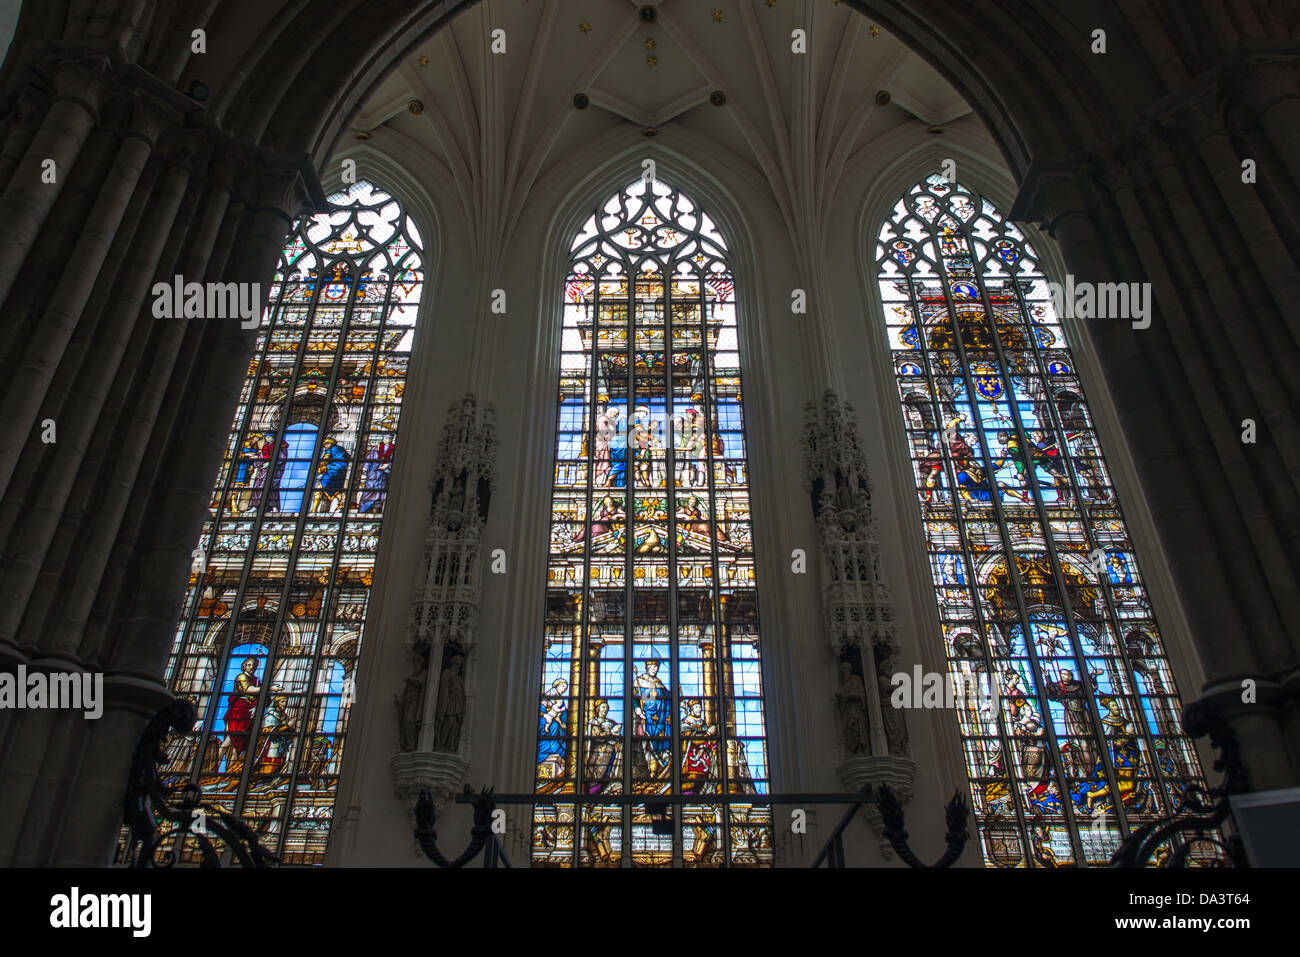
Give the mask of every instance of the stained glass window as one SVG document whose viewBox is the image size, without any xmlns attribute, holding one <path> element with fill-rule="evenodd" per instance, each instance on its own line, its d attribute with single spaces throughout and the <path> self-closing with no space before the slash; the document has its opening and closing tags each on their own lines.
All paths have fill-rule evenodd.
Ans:
<svg viewBox="0 0 1300 957">
<path fill-rule="evenodd" d="M 986 199 L 935 174 L 916 186 L 897 205 L 877 236 L 879 284 L 914 471 L 947 660 L 956 687 L 990 687 L 999 697 L 968 696 L 958 713 L 984 858 L 989 865 L 1054 867 L 1106 863 L 1122 838 L 1147 821 L 1183 809 L 1185 790 L 1202 779 L 1194 749 L 1180 731 L 1178 695 L 1138 562 L 1040 259 L 1023 234 Z M 1209 845 L 1187 849 L 1193 859 L 1210 856 Z"/>
<path fill-rule="evenodd" d="M 394 452 L 394 444 L 423 279 L 420 234 L 395 199 L 367 182 L 330 198 L 331 210 L 300 222 L 284 247 L 199 542 L 183 612 L 175 633 L 166 679 L 173 692 L 197 705 L 196 733 L 171 737 L 169 771 L 201 787 L 204 800 L 241 816 L 287 864 L 321 864 L 328 838 Z"/>
<path fill-rule="evenodd" d="M 547 798 L 534 809 L 533 864 L 561 866 L 700 866 L 769 864 L 772 859 L 771 809 L 746 802 L 742 796 L 768 793 L 756 593 L 735 296 L 725 243 L 711 219 L 683 194 L 662 181 L 632 183 L 595 211 L 571 245 L 572 266 L 565 282 L 543 666 L 537 712 L 536 792 Z"/>
</svg>

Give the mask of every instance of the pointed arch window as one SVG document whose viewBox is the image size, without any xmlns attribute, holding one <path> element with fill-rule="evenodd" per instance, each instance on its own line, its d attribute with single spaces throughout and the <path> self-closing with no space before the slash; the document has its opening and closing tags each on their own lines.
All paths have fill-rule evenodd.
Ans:
<svg viewBox="0 0 1300 957">
<path fill-rule="evenodd" d="M 878 234 L 876 261 L 892 357 L 914 470 L 948 666 L 958 688 L 986 687 L 1001 697 L 968 696 L 957 710 L 984 858 L 989 865 L 1068 866 L 1106 863 L 1122 838 L 1145 822 L 1183 809 L 1186 790 L 1202 780 L 1196 753 L 1179 728 L 1179 699 L 1144 581 L 1066 339 L 1037 255 L 1022 233 L 982 196 L 933 174 L 900 200 Z M 1188 849 L 1193 858 L 1214 856 L 1209 843 Z"/>
<path fill-rule="evenodd" d="M 572 264 L 563 289 L 563 326 L 542 677 L 537 712 L 536 792 L 547 798 L 534 809 L 533 863 L 554 866 L 700 866 L 768 864 L 772 859 L 771 811 L 742 799 L 768 790 L 758 622 L 734 283 L 724 240 L 709 217 L 681 192 L 662 182 L 637 181 L 597 208 L 571 244 Z"/>
<path fill-rule="evenodd" d="M 419 230 L 394 198 L 370 183 L 361 182 L 330 198 L 330 211 L 299 221 L 283 249 L 200 539 L 166 674 L 169 689 L 197 704 L 196 733 L 171 736 L 169 773 L 200 786 L 204 800 L 241 816 L 286 864 L 319 864 L 325 855 L 394 454 L 394 444 L 424 275 Z M 193 848 L 185 850 L 182 861 L 197 861 Z"/>
</svg>

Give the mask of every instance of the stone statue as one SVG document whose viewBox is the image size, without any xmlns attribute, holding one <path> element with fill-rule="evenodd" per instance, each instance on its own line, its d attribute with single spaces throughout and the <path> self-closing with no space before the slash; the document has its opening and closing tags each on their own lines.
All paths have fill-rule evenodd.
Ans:
<svg viewBox="0 0 1300 957">
<path fill-rule="evenodd" d="M 466 705 L 465 687 L 462 675 L 464 658 L 458 654 L 453 656 L 448 666 L 443 672 L 439 688 L 434 751 L 457 752 Z"/>
<path fill-rule="evenodd" d="M 447 527 L 449 531 L 457 531 L 463 524 L 466 495 L 466 477 L 464 471 L 454 479 L 446 508 Z"/>
<path fill-rule="evenodd" d="M 851 663 L 842 660 L 839 666 L 840 679 L 838 689 L 835 696 L 846 750 L 850 756 L 869 753 L 869 744 L 866 691 L 861 678 L 853 673 Z"/>
<path fill-rule="evenodd" d="M 405 680 L 402 693 L 394 696 L 394 703 L 397 714 L 399 735 L 399 747 L 402 752 L 414 751 L 417 747 L 423 708 L 423 695 L 426 676 L 426 668 L 422 656 L 416 655 L 417 671 Z"/>
<path fill-rule="evenodd" d="M 907 728 L 902 710 L 893 706 L 891 700 L 894 688 L 889 676 L 890 664 L 888 659 L 883 659 L 879 662 L 877 676 L 883 727 L 890 755 L 907 757 L 909 753 Z"/>
</svg>

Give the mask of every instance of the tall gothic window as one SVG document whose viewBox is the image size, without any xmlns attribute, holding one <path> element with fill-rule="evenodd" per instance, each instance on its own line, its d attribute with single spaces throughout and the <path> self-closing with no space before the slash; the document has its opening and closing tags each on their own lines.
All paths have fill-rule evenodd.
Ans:
<svg viewBox="0 0 1300 957">
<path fill-rule="evenodd" d="M 547 797 L 535 810 L 532 853 L 535 865 L 646 866 L 758 865 L 772 862 L 771 808 L 719 797 L 768 793 L 756 594 L 734 289 L 725 242 L 708 216 L 683 194 L 660 181 L 630 184 L 593 213 L 571 245 L 572 265 L 565 284 L 543 665 L 537 715 L 536 792 Z"/>
<path fill-rule="evenodd" d="M 1123 836 L 1156 817 L 1178 811 L 1201 774 L 1194 750 L 1178 727 L 1179 701 L 1151 604 L 1045 275 L 1029 242 L 989 201 L 936 175 L 917 185 L 897 205 L 878 235 L 876 262 L 902 409 L 912 456 L 946 655 L 955 688 L 983 687 L 998 694 L 962 696 L 958 716 L 984 857 L 988 864 L 1050 867 L 1105 863 Z M 1192 857 L 1211 856 L 1207 845 L 1187 848 Z"/>
<path fill-rule="evenodd" d="M 202 788 L 204 800 L 241 816 L 287 864 L 318 864 L 324 858 L 388 487 L 398 421 L 423 278 L 420 236 L 395 199 L 366 182 L 330 198 L 331 210 L 300 222 L 284 247 L 204 524 L 167 671 L 168 687 L 197 705 L 196 733 L 172 736 L 169 772 Z"/>
</svg>

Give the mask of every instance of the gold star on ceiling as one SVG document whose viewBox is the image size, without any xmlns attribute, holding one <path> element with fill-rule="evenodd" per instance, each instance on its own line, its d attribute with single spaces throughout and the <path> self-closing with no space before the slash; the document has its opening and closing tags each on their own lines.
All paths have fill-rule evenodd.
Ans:
<svg viewBox="0 0 1300 957">
<path fill-rule="evenodd" d="M 591 30 L 591 26 L 589 22 L 585 21 L 580 23 L 578 29 L 584 34 L 588 34 Z"/>
<path fill-rule="evenodd" d="M 712 18 L 713 22 L 718 23 L 722 22 L 723 16 L 723 12 L 719 9 L 714 9 L 712 12 Z"/>
<path fill-rule="evenodd" d="M 646 49 L 653 50 L 656 45 L 656 41 L 652 38 L 647 38 L 644 44 Z"/>
<path fill-rule="evenodd" d="M 656 67 L 658 63 L 658 58 L 654 55 L 650 55 L 646 57 L 646 62 L 649 67 Z"/>
<path fill-rule="evenodd" d="M 878 36 L 880 32 L 878 25 L 872 24 L 869 28 L 869 34 L 873 37 Z"/>
<path fill-rule="evenodd" d="M 776 0 L 765 0 L 766 6 L 770 8 L 775 7 L 776 4 Z"/>
<path fill-rule="evenodd" d="M 421 55 L 418 59 L 419 66 L 423 67 L 427 67 L 429 60 L 428 55 Z"/>
</svg>

